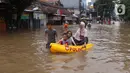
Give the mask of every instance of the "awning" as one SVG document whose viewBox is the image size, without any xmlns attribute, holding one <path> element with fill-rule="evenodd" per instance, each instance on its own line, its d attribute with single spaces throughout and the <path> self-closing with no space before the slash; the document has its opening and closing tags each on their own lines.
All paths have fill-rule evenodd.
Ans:
<svg viewBox="0 0 130 73">
<path fill-rule="evenodd" d="M 40 9 L 44 12 L 43 13 L 51 14 L 55 14 L 57 11 L 57 9 L 55 8 L 44 6 Z"/>
<path fill-rule="evenodd" d="M 35 8 L 31 6 L 26 9 L 24 10 L 30 12 L 37 11 L 41 11 L 46 14 L 54 14 L 58 11 L 57 10 L 56 8 L 48 7 L 49 6 L 36 7 Z"/>
<path fill-rule="evenodd" d="M 75 14 L 73 14 L 73 17 L 77 18 L 79 17 Z"/>
</svg>

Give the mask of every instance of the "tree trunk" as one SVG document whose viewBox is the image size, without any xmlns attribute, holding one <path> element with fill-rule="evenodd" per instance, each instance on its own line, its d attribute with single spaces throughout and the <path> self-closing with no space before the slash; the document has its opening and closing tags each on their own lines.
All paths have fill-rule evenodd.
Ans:
<svg viewBox="0 0 130 73">
<path fill-rule="evenodd" d="M 21 22 L 21 18 L 23 11 L 21 10 L 20 12 L 20 9 L 17 13 L 17 19 L 15 25 L 18 25 L 16 26 L 18 31 L 19 27 L 20 29 L 20 22 L 21 24 L 20 20 Z"/>
</svg>

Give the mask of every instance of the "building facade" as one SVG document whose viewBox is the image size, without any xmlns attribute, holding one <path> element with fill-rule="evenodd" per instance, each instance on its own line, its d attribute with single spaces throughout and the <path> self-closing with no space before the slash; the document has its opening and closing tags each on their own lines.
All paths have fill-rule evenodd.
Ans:
<svg viewBox="0 0 130 73">
<path fill-rule="evenodd" d="M 86 10 L 87 6 L 87 0 L 82 0 L 82 8 Z"/>
</svg>

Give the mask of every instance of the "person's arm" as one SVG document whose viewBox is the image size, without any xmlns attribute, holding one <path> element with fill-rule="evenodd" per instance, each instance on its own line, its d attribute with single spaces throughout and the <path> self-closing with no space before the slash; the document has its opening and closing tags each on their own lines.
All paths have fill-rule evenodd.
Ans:
<svg viewBox="0 0 130 73">
<path fill-rule="evenodd" d="M 85 48 L 88 40 L 87 39 L 87 30 L 85 28 L 84 40 L 85 40 L 84 42 L 84 46 Z"/>
<path fill-rule="evenodd" d="M 60 44 L 61 40 L 60 40 L 56 43 L 59 44 Z"/>
<path fill-rule="evenodd" d="M 78 37 L 79 32 L 79 28 L 74 35 L 74 37 Z"/>
<path fill-rule="evenodd" d="M 71 44 L 72 46 L 72 42 L 76 47 L 76 44 L 73 38 L 74 37 L 69 38 L 71 39 Z"/>
<path fill-rule="evenodd" d="M 60 40 L 56 43 L 59 44 L 60 44 L 61 41 Z"/>
<path fill-rule="evenodd" d="M 57 43 L 57 44 L 61 44 L 61 42 L 63 39 L 64 38 L 60 39 Z"/>
</svg>

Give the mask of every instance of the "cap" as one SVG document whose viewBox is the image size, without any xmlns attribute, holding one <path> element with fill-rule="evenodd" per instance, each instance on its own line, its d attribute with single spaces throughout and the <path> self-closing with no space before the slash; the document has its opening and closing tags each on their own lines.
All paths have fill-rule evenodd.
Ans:
<svg viewBox="0 0 130 73">
<path fill-rule="evenodd" d="M 64 24 L 64 28 L 68 28 L 68 24 Z"/>
</svg>

